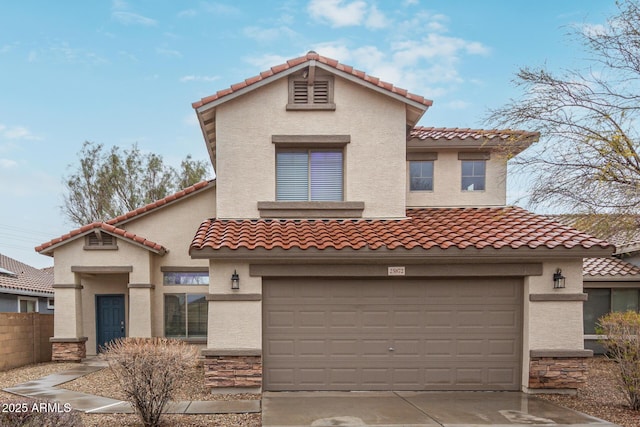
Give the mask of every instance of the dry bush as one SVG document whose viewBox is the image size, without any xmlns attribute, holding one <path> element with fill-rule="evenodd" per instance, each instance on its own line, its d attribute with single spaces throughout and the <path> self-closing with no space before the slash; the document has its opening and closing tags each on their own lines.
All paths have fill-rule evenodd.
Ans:
<svg viewBox="0 0 640 427">
<path fill-rule="evenodd" d="M 12 399 L 14 400 L 3 401 L 0 413 L 0 426 L 7 427 L 80 427 L 84 425 L 79 413 L 71 410 L 71 406 L 67 404 L 48 402 L 43 400 L 23 399 Z"/>
<path fill-rule="evenodd" d="M 615 361 L 619 370 L 622 388 L 632 409 L 640 411 L 640 314 L 632 311 L 610 313 L 599 319 L 599 325 L 596 332 L 607 337 L 601 340 L 609 358 Z"/>
<path fill-rule="evenodd" d="M 112 371 L 116 377 L 125 394 L 146 427 L 155 427 L 159 425 L 160 418 L 167 404 L 191 367 L 197 363 L 197 349 L 181 341 L 162 338 L 125 338 L 115 340 L 107 344 L 104 349 L 104 355 Z"/>
</svg>

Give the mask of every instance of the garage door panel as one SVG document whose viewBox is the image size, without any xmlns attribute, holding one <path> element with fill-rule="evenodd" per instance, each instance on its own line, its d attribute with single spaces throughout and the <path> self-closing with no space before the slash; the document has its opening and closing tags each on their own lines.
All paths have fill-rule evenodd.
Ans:
<svg viewBox="0 0 640 427">
<path fill-rule="evenodd" d="M 265 279 L 263 283 L 264 319 L 264 390 L 518 390 L 520 385 L 521 321 L 522 281 L 500 279 L 462 280 L 375 280 Z"/>
</svg>

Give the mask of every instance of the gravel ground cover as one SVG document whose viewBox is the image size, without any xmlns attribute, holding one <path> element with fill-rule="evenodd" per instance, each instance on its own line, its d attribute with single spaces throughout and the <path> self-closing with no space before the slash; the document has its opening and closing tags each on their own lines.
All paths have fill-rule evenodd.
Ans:
<svg viewBox="0 0 640 427">
<path fill-rule="evenodd" d="M 540 398 L 547 400 L 568 408 L 626 427 L 640 427 L 640 412 L 634 411 L 628 407 L 628 403 L 621 389 L 618 385 L 618 373 L 615 363 L 603 357 L 595 357 L 589 360 L 589 377 L 587 383 L 581 386 L 576 396 L 560 395 L 539 395 Z"/>
<path fill-rule="evenodd" d="M 189 415 L 171 414 L 163 416 L 163 425 L 169 427 L 175 426 L 198 427 L 212 426 L 239 427 L 256 427 L 261 426 L 261 414 L 233 414 Z M 103 369 L 59 386 L 66 389 L 118 399 L 125 399 L 115 378 L 109 369 Z M 69 369 L 78 365 L 72 363 L 45 363 L 17 368 L 4 372 L 0 372 L 0 390 L 9 387 Z M 203 371 L 204 370 L 195 368 L 188 380 L 178 391 L 175 400 L 220 400 L 243 399 L 259 399 L 261 395 L 251 394 L 233 396 L 229 395 L 216 395 L 209 393 L 204 386 Z M 81 415 L 85 426 L 90 427 L 108 426 L 138 427 L 143 426 L 136 415 L 128 414 L 86 414 Z M 15 400 L 17 396 L 0 391 L 0 402 Z"/>
</svg>

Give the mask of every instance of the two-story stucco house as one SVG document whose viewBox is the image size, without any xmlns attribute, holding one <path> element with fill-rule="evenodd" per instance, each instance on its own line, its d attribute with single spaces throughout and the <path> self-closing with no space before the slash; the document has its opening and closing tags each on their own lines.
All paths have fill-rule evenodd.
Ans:
<svg viewBox="0 0 640 427">
<path fill-rule="evenodd" d="M 506 158 L 527 148 L 539 135 L 522 131 L 445 129 L 416 127 L 432 102 L 311 51 L 193 104 L 216 172 L 216 182 L 202 182 L 172 196 L 104 223 L 90 224 L 36 248 L 40 253 L 55 256 L 56 319 L 53 357 L 77 359 L 96 352 L 101 344 L 116 336 L 162 336 L 182 338 L 201 345 L 208 386 L 236 390 L 523 390 L 576 388 L 584 373 L 584 359 L 592 354 L 583 348 L 582 258 L 610 256 L 613 250 L 606 242 L 506 203 Z"/>
</svg>

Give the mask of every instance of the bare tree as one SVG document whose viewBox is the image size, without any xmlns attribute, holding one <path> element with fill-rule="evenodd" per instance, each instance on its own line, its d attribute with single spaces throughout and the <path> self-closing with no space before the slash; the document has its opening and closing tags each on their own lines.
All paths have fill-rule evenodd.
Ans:
<svg viewBox="0 0 640 427">
<path fill-rule="evenodd" d="M 129 149 L 122 150 L 116 146 L 105 152 L 103 145 L 86 141 L 78 154 L 79 163 L 73 173 L 64 179 L 65 190 L 63 212 L 72 223 L 80 225 L 112 218 L 164 197 L 174 192 L 206 179 L 209 169 L 205 161 L 194 161 L 189 154 L 183 161 L 179 170 L 164 164 L 162 157 L 154 153 L 143 154 L 135 144 Z"/>
<path fill-rule="evenodd" d="M 566 70 L 558 73 L 542 68 L 522 67 L 513 81 L 522 91 L 522 96 L 491 112 L 486 122 L 491 126 L 523 128 L 541 133 L 540 142 L 514 160 L 519 170 L 530 175 L 530 205 L 550 207 L 583 212 L 637 213 L 640 206 L 640 122 L 640 6 L 637 0 L 620 0 L 617 4 L 618 11 L 602 26 L 584 25 L 571 31 L 583 44 L 588 55 L 588 66 L 583 69 Z"/>
</svg>

